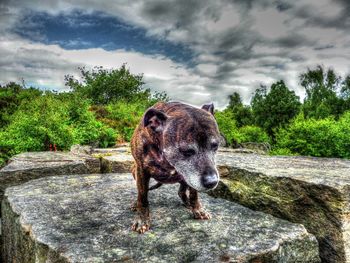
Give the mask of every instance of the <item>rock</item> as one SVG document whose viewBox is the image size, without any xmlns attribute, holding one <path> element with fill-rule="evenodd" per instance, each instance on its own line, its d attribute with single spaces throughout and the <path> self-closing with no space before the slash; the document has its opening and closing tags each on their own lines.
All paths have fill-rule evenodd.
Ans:
<svg viewBox="0 0 350 263">
<path fill-rule="evenodd" d="M 73 154 L 80 155 L 84 155 L 88 154 L 86 155 L 92 154 L 93 150 L 92 146 L 83 146 L 78 144 L 76 145 L 72 145 L 70 151 Z"/>
<path fill-rule="evenodd" d="M 100 163 L 99 159 L 84 155 L 76 155 L 64 152 L 29 152 L 17 155 L 11 158 L 9 164 L 0 170 L 0 202 L 1 202 L 5 189 L 10 186 L 18 185 L 33 179 L 60 174 L 77 174 L 96 173 L 100 172 Z"/>
<path fill-rule="evenodd" d="M 256 210 L 262 211 L 293 222 L 302 224 L 317 237 L 320 244 L 320 252 L 324 262 L 350 262 L 350 224 L 348 208 L 350 204 L 348 194 L 350 179 L 346 178 L 350 175 L 350 161 L 335 159 L 300 157 L 272 157 L 246 153 L 241 155 L 236 149 L 220 148 L 217 159 L 218 166 L 221 176 L 221 181 L 218 188 L 210 194 L 234 201 Z M 112 171 L 113 164 L 116 173 L 121 165 L 124 171 L 131 171 L 132 156 L 126 152 L 106 157 L 107 171 Z"/>
<path fill-rule="evenodd" d="M 317 241 L 302 225 L 290 223 L 260 212 L 256 212 L 231 202 L 202 195 L 202 202 L 212 214 L 213 219 L 208 221 L 199 221 L 192 219 L 191 213 L 182 206 L 177 195 L 177 186 L 169 185 L 150 192 L 150 199 L 152 223 L 152 230 L 143 235 L 132 232 L 130 228 L 134 214 L 129 208 L 136 195 L 136 189 L 131 174 L 100 174 L 98 175 L 84 175 L 56 176 L 38 179 L 6 190 L 2 208 L 3 216 L 3 250 L 2 257 L 4 262 L 61 262 L 217 262 L 319 262 Z"/>
<path fill-rule="evenodd" d="M 125 147 L 119 146 L 121 147 L 113 148 L 97 148 L 93 150 L 93 153 L 96 154 L 108 154 L 125 153 L 129 153 L 131 152 L 130 147 Z"/>
<path fill-rule="evenodd" d="M 350 197 L 349 193 L 350 187 L 350 160 L 303 157 L 273 157 L 249 154 L 234 154 L 220 152 L 217 159 L 219 169 L 225 172 L 219 185 L 211 194 L 217 197 L 222 197 L 253 209 L 265 212 L 292 222 L 303 224 L 309 232 L 314 234 L 318 240 L 320 247 L 320 255 L 323 262 L 350 262 Z"/>
<path fill-rule="evenodd" d="M 134 161 L 133 157 L 131 155 L 130 148 L 124 147 L 119 148 L 94 149 L 93 157 L 100 158 L 101 162 L 101 171 L 104 173 L 126 172 L 130 172 L 132 168 Z M 223 147 L 219 147 L 219 152 L 227 154 L 244 153 L 256 153 L 256 151 L 248 149 L 235 149 Z M 224 175 L 224 172 L 220 173 Z"/>
<path fill-rule="evenodd" d="M 256 150 L 244 148 L 230 148 L 222 147 L 224 148 L 219 148 L 219 152 L 224 153 L 238 153 L 253 154 L 257 154 L 266 155 L 266 152 L 260 150 Z"/>
<path fill-rule="evenodd" d="M 269 143 L 262 143 L 250 142 L 246 142 L 244 143 L 239 143 L 239 145 L 241 148 L 253 150 L 257 152 L 257 153 L 261 153 L 265 154 L 269 152 L 271 149 L 271 147 Z"/>
<path fill-rule="evenodd" d="M 131 172 L 132 166 L 134 162 L 134 160 L 128 147 L 120 147 L 118 148 L 95 149 L 93 154 L 92 155 L 93 157 L 98 158 L 100 159 L 101 167 L 101 172 L 104 173 L 113 173 L 117 172 L 122 173 L 127 172 Z"/>
<path fill-rule="evenodd" d="M 101 169 L 102 173 L 112 173 L 119 172 L 123 173 L 127 172 L 131 172 L 131 168 L 134 162 L 134 160 L 131 154 L 116 154 L 112 155 L 108 155 L 102 156 L 100 157 L 101 163 Z"/>
</svg>

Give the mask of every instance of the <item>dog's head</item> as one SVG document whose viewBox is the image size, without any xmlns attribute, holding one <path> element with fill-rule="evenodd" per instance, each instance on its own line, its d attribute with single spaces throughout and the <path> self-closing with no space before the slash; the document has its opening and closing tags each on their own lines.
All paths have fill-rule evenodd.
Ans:
<svg viewBox="0 0 350 263">
<path fill-rule="evenodd" d="M 167 160 L 185 180 L 188 185 L 199 191 L 204 191 L 212 189 L 217 186 L 219 179 L 219 174 L 215 165 L 215 156 L 219 146 L 220 136 L 217 124 L 214 117 L 214 108 L 213 104 L 209 104 L 203 105 L 201 109 L 182 104 L 182 107 L 176 108 L 167 116 L 164 112 L 151 108 L 144 114 L 144 125 L 150 127 L 155 132 L 159 134 L 162 139 L 162 153 Z"/>
</svg>

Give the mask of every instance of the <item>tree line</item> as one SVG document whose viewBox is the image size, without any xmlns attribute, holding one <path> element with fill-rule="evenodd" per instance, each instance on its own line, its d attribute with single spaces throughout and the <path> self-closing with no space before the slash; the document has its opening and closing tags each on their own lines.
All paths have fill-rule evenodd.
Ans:
<svg viewBox="0 0 350 263">
<path fill-rule="evenodd" d="M 51 145 L 55 145 L 57 150 L 68 150 L 72 144 L 89 144 L 101 147 L 113 146 L 117 142 L 130 141 L 131 136 L 144 111 L 156 102 L 170 100 L 165 93 L 152 92 L 144 87 L 143 76 L 131 73 L 125 64 L 121 68 L 108 70 L 101 67 L 96 67 L 90 70 L 80 67 L 80 78 L 69 75 L 65 76 L 65 85 L 69 88 L 69 92 L 44 91 L 34 87 L 26 87 L 22 84 L 12 82 L 0 87 L 0 167 L 13 155 L 25 151 L 38 151 L 49 150 Z M 330 69 L 324 69 L 321 65 L 300 75 L 299 83 L 305 90 L 306 96 L 304 102 L 281 80 L 268 87 L 261 85 L 253 94 L 249 105 L 244 105 L 240 95 L 235 92 L 229 98 L 229 103 L 226 109 L 215 113 L 220 130 L 231 147 L 243 142 L 269 142 L 272 146 L 271 154 L 305 155 L 350 158 L 350 152 L 350 83 L 350 76 L 343 78 Z"/>
<path fill-rule="evenodd" d="M 240 95 L 236 92 L 229 96 L 229 104 L 226 109 L 217 114 L 219 125 L 231 145 L 246 141 L 267 142 L 272 145 L 272 154 L 305 155 L 327 157 L 337 157 L 350 158 L 350 140 L 347 135 L 350 131 L 350 75 L 343 78 L 335 73 L 333 69 L 326 69 L 320 65 L 315 68 L 309 69 L 300 75 L 299 82 L 306 95 L 302 103 L 296 93 L 287 87 L 283 79 L 274 83 L 269 87 L 262 85 L 255 91 L 249 105 L 244 105 Z"/>
</svg>

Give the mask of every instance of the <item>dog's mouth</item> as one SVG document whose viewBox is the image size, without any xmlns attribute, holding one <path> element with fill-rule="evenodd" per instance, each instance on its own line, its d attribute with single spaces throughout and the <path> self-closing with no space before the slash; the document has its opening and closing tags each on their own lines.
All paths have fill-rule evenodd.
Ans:
<svg viewBox="0 0 350 263">
<path fill-rule="evenodd" d="M 188 186 L 198 191 L 199 192 L 206 192 L 212 189 L 210 189 L 205 188 L 202 184 L 201 185 L 199 181 L 196 183 L 191 182 L 191 180 L 189 180 L 182 174 L 178 172 L 177 173 Z"/>
<path fill-rule="evenodd" d="M 196 190 L 200 192 L 207 192 L 216 188 L 218 184 L 218 177 L 216 181 L 211 184 L 207 186 L 204 184 L 203 183 L 201 179 L 194 180 L 190 180 L 190 177 L 187 177 L 182 174 L 178 172 L 177 173 L 178 175 L 182 177 L 183 181 L 185 181 L 187 185 Z"/>
</svg>

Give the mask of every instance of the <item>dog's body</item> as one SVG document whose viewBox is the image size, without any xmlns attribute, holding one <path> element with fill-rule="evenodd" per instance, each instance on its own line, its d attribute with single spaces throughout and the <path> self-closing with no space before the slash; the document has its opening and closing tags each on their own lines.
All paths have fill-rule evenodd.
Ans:
<svg viewBox="0 0 350 263">
<path fill-rule="evenodd" d="M 198 191 L 203 191 L 215 188 L 218 182 L 219 176 L 215 166 L 215 154 L 219 144 L 220 136 L 216 122 L 213 116 L 213 104 L 205 105 L 200 109 L 178 102 L 161 103 L 161 102 L 148 109 L 144 115 L 138 127 L 136 128 L 131 142 L 132 154 L 135 160 L 135 164 L 132 172 L 137 184 L 138 192 L 138 197 L 135 206 L 137 213 L 133 226 L 133 230 L 142 233 L 148 230 L 150 225 L 148 202 L 148 191 L 157 188 L 164 183 L 180 183 L 179 195 L 183 202 L 193 212 L 195 219 L 209 219 L 210 215 L 202 208 L 198 198 Z M 149 184 L 150 178 L 154 178 L 158 183 L 150 189 Z"/>
</svg>

